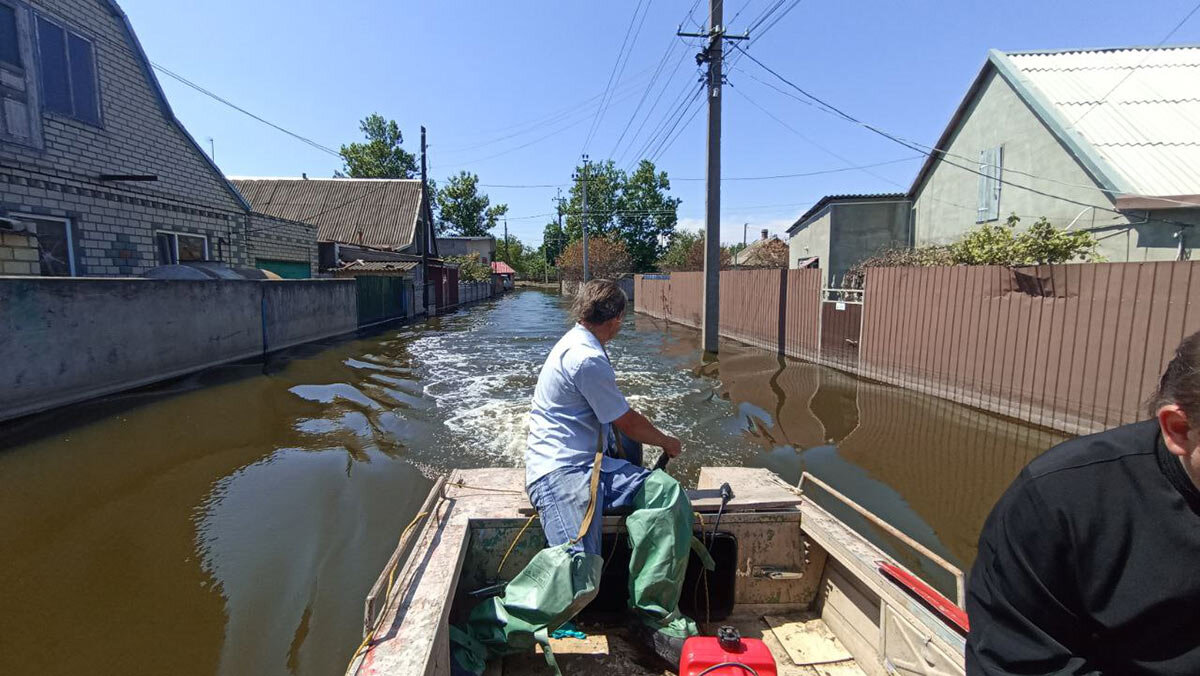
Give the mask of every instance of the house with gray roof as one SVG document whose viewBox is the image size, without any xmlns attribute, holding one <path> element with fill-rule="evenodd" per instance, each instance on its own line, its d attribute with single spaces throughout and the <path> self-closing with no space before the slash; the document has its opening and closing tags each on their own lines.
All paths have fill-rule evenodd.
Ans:
<svg viewBox="0 0 1200 676">
<path fill-rule="evenodd" d="M 457 288 L 457 269 L 442 262 L 438 250 L 427 191 L 420 179 L 302 178 L 259 177 L 233 177 L 229 179 L 255 211 L 277 218 L 302 220 L 315 226 L 321 270 L 339 276 L 409 276 L 417 291 L 416 306 L 418 315 L 429 305 L 451 305 L 451 287 Z"/>
<path fill-rule="evenodd" d="M 1174 260 L 1188 257 L 1198 236 L 1195 226 L 1200 224 L 1200 46 L 1017 52 L 992 50 L 910 189 L 914 242 L 917 246 L 950 242 L 980 223 L 1002 222 L 1015 213 L 1025 227 L 1043 216 L 1056 226 L 1091 231 L 1100 242 L 1100 253 L 1112 262 Z"/>
</svg>

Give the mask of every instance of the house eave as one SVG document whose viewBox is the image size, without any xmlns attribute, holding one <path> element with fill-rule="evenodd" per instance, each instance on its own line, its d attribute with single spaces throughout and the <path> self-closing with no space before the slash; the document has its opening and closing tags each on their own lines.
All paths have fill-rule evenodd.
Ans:
<svg viewBox="0 0 1200 676">
<path fill-rule="evenodd" d="M 1200 195 L 1147 196 L 1143 195 L 1122 194 L 1115 197 L 1114 205 L 1117 210 L 1149 210 L 1153 211 L 1191 209 L 1200 209 Z"/>
<path fill-rule="evenodd" d="M 144 50 L 128 16 L 115 0 L 103 0 L 113 15 L 123 24 L 129 45 L 137 57 L 143 71 L 155 93 L 162 113 L 178 130 L 193 148 L 205 161 L 216 175 L 224 184 L 231 195 L 248 214 L 253 210 L 249 203 L 225 176 L 209 155 L 205 152 L 179 119 L 175 115 L 157 77 L 154 73 L 150 60 Z"/>
</svg>

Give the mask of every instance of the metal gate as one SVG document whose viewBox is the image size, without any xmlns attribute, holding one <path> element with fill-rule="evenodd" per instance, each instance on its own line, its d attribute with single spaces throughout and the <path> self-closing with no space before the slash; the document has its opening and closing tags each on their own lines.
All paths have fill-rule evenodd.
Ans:
<svg viewBox="0 0 1200 676">
<path fill-rule="evenodd" d="M 357 285 L 357 298 L 358 326 L 364 326 L 391 319 L 407 317 L 407 279 L 397 276 L 371 276 L 361 275 L 355 277 Z"/>
<path fill-rule="evenodd" d="M 821 293 L 820 338 L 819 342 L 821 358 L 837 365 L 853 368 L 858 366 L 864 292 L 860 289 L 822 288 Z"/>
</svg>

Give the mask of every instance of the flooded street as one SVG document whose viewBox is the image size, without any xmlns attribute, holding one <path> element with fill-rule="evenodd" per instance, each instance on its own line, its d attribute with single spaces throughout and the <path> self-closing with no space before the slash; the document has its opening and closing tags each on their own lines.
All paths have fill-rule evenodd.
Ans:
<svg viewBox="0 0 1200 676">
<path fill-rule="evenodd" d="M 0 673 L 339 674 L 361 638 L 362 599 L 437 475 L 452 468 L 521 464 L 528 404 L 541 361 L 567 326 L 565 302 L 540 291 L 522 291 L 422 323 L 389 329 L 369 337 L 295 349 L 269 362 L 224 367 L 153 389 L 54 411 L 0 428 Z M 1029 459 L 1061 438 L 913 392 L 857 380 L 849 375 L 726 341 L 718 362 L 701 359 L 698 331 L 632 314 L 609 352 L 630 403 L 684 441 L 685 455 L 670 465 L 670 472 L 693 484 L 702 465 L 766 466 L 793 484 L 808 470 L 964 568 L 970 565 L 982 520 L 1005 486 Z"/>
</svg>

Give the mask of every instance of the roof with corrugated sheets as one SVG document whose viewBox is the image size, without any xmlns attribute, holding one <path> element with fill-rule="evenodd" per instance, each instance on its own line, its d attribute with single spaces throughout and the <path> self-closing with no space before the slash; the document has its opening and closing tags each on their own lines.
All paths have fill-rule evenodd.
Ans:
<svg viewBox="0 0 1200 676">
<path fill-rule="evenodd" d="M 412 246 L 421 209 L 422 183 L 416 179 L 289 178 L 230 177 L 231 181 L 256 211 L 272 216 L 316 225 L 318 241 L 336 242 L 399 250 Z"/>
</svg>

